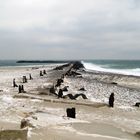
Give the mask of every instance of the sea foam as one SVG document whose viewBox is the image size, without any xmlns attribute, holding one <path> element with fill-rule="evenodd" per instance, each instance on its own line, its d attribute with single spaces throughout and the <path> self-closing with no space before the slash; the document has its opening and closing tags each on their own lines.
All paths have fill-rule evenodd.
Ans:
<svg viewBox="0 0 140 140">
<path fill-rule="evenodd" d="M 91 70 L 103 72 L 107 72 L 111 73 L 120 74 L 127 75 L 140 76 L 140 68 L 132 69 L 118 69 L 104 68 L 103 66 L 94 64 L 93 63 L 89 63 L 82 61 L 82 62 L 84 66 L 87 70 Z"/>
</svg>

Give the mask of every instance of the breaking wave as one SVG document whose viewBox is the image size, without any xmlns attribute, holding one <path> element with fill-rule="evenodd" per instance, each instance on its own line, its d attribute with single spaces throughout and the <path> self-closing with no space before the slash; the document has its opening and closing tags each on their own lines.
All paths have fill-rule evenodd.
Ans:
<svg viewBox="0 0 140 140">
<path fill-rule="evenodd" d="M 93 64 L 95 63 L 90 63 L 82 61 L 82 62 L 84 66 L 87 70 L 94 70 L 95 71 L 106 72 L 120 74 L 127 75 L 140 76 L 140 68 L 130 69 L 118 69 L 108 68 L 110 67 L 105 68 L 101 65 Z"/>
</svg>

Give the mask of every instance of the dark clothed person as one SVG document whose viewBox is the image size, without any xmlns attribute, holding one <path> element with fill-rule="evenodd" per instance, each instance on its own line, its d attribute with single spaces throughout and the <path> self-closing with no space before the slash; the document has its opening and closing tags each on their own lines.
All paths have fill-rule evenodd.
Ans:
<svg viewBox="0 0 140 140">
<path fill-rule="evenodd" d="M 114 107 L 114 93 L 111 93 L 110 97 L 109 98 L 109 105 L 110 107 Z"/>
<path fill-rule="evenodd" d="M 13 87 L 18 87 L 18 86 L 15 81 L 15 79 L 13 79 Z"/>
</svg>

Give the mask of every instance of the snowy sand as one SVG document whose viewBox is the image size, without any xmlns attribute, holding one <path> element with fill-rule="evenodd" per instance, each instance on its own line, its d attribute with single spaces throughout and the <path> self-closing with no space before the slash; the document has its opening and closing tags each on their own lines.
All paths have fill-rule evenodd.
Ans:
<svg viewBox="0 0 140 140">
<path fill-rule="evenodd" d="M 110 84 L 104 81 L 100 81 L 97 76 L 95 77 L 94 73 L 82 72 L 83 78 L 66 77 L 62 86 L 69 86 L 69 91 L 67 92 L 72 94 L 79 93 L 84 93 L 89 98 L 84 101 L 80 98 L 71 104 L 67 104 L 67 99 L 57 99 L 55 96 L 43 95 L 39 95 L 39 89 L 44 89 L 53 84 L 56 79 L 59 78 L 62 71 L 51 71 L 57 65 L 51 65 L 49 66 L 42 66 L 14 67 L 0 68 L 0 109 L 0 125 L 1 129 L 19 129 L 21 119 L 26 118 L 33 124 L 35 128 L 30 129 L 29 134 L 29 140 L 39 140 L 53 139 L 57 140 L 61 139 L 67 140 L 71 139 L 80 140 L 85 139 L 89 140 L 93 139 L 100 140 L 137 140 L 138 138 L 134 136 L 135 132 L 140 131 L 140 109 L 133 106 L 135 102 L 140 101 L 140 93 L 138 89 L 131 89 L 126 87 L 115 85 Z M 25 95 L 34 97 L 34 99 L 26 98 L 12 98 L 16 95 L 20 95 L 18 93 L 18 88 L 12 88 L 12 81 L 14 77 L 17 84 L 22 84 L 22 76 L 26 75 L 28 79 L 30 73 L 32 74 L 33 80 L 28 80 L 28 83 L 23 84 L 26 92 L 28 92 Z M 108 104 L 108 98 L 111 92 L 115 93 L 115 108 L 110 108 L 106 106 L 98 107 L 93 106 L 76 105 L 76 102 L 82 102 L 86 103 L 93 102 L 94 104 L 99 103 Z M 71 107 L 76 107 L 76 119 L 71 119 L 66 117 L 66 109 Z M 40 78 L 39 74 L 40 70 L 45 70 L 47 71 L 47 74 Z M 40 99 L 58 100 L 57 104 L 50 101 L 51 102 L 46 102 Z M 84 86 L 87 91 L 79 91 L 78 89 Z M 62 100 L 65 100 L 65 103 L 58 102 Z"/>
</svg>

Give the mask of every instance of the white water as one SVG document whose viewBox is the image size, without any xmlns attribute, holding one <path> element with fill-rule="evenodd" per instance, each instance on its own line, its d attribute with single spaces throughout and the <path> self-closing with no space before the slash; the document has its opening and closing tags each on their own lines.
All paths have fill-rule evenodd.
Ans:
<svg viewBox="0 0 140 140">
<path fill-rule="evenodd" d="M 114 73 L 127 75 L 140 76 L 140 68 L 132 69 L 114 69 L 104 68 L 99 65 L 98 65 L 91 63 L 82 62 L 84 66 L 87 70 L 93 70 L 97 71 L 104 72 Z"/>
</svg>

